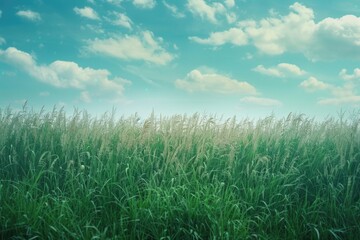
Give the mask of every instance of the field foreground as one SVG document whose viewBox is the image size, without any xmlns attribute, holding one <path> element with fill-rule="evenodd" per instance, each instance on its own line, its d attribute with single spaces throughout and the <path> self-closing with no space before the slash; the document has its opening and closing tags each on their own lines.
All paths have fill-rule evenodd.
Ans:
<svg viewBox="0 0 360 240">
<path fill-rule="evenodd" d="M 329 118 L 321 122 L 299 115 L 290 114 L 287 118 L 276 120 L 273 116 L 256 121 L 230 119 L 223 121 L 200 115 L 185 116 L 181 115 L 165 118 L 152 116 L 141 122 L 136 116 L 117 120 L 110 114 L 97 119 L 92 118 L 85 112 L 74 112 L 72 116 L 67 116 L 62 109 L 55 109 L 51 112 L 36 112 L 29 110 L 15 111 L 9 109 L 0 109 L 0 239 L 357 239 L 360 235 L 360 115 L 354 115 L 351 120 Z"/>
</svg>

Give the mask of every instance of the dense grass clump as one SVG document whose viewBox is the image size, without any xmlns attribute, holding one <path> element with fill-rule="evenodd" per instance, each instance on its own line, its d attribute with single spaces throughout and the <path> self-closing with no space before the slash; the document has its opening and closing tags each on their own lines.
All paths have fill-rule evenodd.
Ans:
<svg viewBox="0 0 360 240">
<path fill-rule="evenodd" d="M 85 112 L 76 111 L 68 117 L 62 109 L 55 109 L 51 112 L 36 112 L 24 108 L 21 112 L 8 109 L 0 110 L 0 239 L 357 239 L 360 235 L 360 116 L 355 116 L 350 120 L 328 118 L 321 123 L 301 115 L 292 114 L 280 120 L 270 117 L 256 121 L 230 119 L 223 121 L 200 115 L 185 116 L 181 115 L 165 118 L 152 116 L 141 122 L 136 116 L 117 120 L 112 113 L 97 119 L 91 117 Z"/>
</svg>

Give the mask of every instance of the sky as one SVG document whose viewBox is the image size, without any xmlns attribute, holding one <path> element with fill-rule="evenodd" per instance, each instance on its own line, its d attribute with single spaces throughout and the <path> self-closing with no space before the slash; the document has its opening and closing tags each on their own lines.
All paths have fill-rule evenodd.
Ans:
<svg viewBox="0 0 360 240">
<path fill-rule="evenodd" d="M 114 109 L 122 115 L 138 114 L 146 116 L 153 112 L 159 115 L 187 114 L 198 113 L 222 116 L 259 117 L 271 115 L 285 116 L 289 113 L 303 113 L 309 116 L 322 117 L 336 114 L 340 111 L 358 111 L 360 104 L 360 2 L 356 0 L 339 1 L 331 0 L 306 0 L 297 2 L 286 0 L 185 0 L 181 1 L 159 0 L 84 0 L 74 1 L 52 0 L 0 0 L 0 108 L 11 107 L 20 108 L 25 102 L 34 109 L 62 107 L 69 111 L 84 109 L 95 115 Z"/>
</svg>

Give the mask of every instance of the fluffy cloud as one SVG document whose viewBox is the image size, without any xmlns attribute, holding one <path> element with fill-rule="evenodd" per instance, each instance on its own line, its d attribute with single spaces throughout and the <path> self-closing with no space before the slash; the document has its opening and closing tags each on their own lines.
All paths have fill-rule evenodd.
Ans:
<svg viewBox="0 0 360 240">
<path fill-rule="evenodd" d="M 300 86 L 301 87 L 307 91 L 312 92 L 320 90 L 330 89 L 328 88 L 332 87 L 328 84 L 324 82 L 320 81 L 316 78 L 315 77 L 311 77 L 301 83 Z"/>
<path fill-rule="evenodd" d="M 231 23 L 235 21 L 236 17 L 236 15 L 228 9 L 226 8 L 232 8 L 235 4 L 236 3 L 232 0 L 226 0 L 225 3 L 225 7 L 222 3 L 218 2 L 212 2 L 208 4 L 205 0 L 187 0 L 187 4 L 186 5 L 189 11 L 195 16 L 197 16 L 214 24 L 220 23 L 218 17 L 223 16 L 225 16 L 229 23 Z"/>
<path fill-rule="evenodd" d="M 266 68 L 262 65 L 259 65 L 252 70 L 262 74 L 271 76 L 280 77 L 300 76 L 305 74 L 305 72 L 296 65 L 287 63 L 281 63 L 274 67 Z"/>
<path fill-rule="evenodd" d="M 132 24 L 133 24 L 131 19 L 125 14 L 121 13 L 116 13 L 115 11 L 114 16 L 115 14 L 115 18 L 111 23 L 115 25 L 124 27 L 130 29 L 132 29 Z"/>
<path fill-rule="evenodd" d="M 253 97 L 245 97 L 241 99 L 240 102 L 248 104 L 252 104 L 257 105 L 268 107 L 275 106 L 280 106 L 283 104 L 278 100 L 269 98 Z"/>
<path fill-rule="evenodd" d="M 225 5 L 230 8 L 234 7 L 235 5 L 235 0 L 225 0 Z"/>
<path fill-rule="evenodd" d="M 296 3 L 290 6 L 291 13 L 289 15 L 278 18 L 266 18 L 258 22 L 251 20 L 245 20 L 238 23 L 236 28 L 237 28 L 241 38 L 244 38 L 243 42 L 246 44 L 252 44 L 261 51 L 268 54 L 282 54 L 284 51 L 297 49 L 302 46 L 297 43 L 302 42 L 307 42 L 312 33 L 315 24 L 313 21 L 314 16 L 312 10 L 305 7 L 298 3 Z M 219 45 L 214 40 L 213 42 L 210 36 L 204 43 L 212 45 Z M 224 31 L 215 33 L 221 35 L 226 35 L 228 31 Z M 231 43 L 228 37 L 228 41 L 222 44 Z"/>
<path fill-rule="evenodd" d="M 155 7 L 156 3 L 154 0 L 133 0 L 133 4 L 137 7 L 142 8 L 148 8 L 150 9 Z"/>
<path fill-rule="evenodd" d="M 230 30 L 212 33 L 206 38 L 190 37 L 190 39 L 199 43 L 218 46 L 228 43 L 240 46 L 250 44 L 255 46 L 260 52 L 271 55 L 278 55 L 287 52 L 293 52 L 302 53 L 311 60 L 329 60 L 341 58 L 360 58 L 360 18 L 352 15 L 347 15 L 340 18 L 328 18 L 316 23 L 315 20 L 313 10 L 302 5 L 296 2 L 289 7 L 290 11 L 289 15 L 281 16 L 272 15 L 271 17 L 262 19 L 260 21 L 246 20 L 238 22 L 236 27 L 236 31 L 231 28 L 232 32 L 237 34 L 239 39 L 235 44 L 229 36 Z M 222 41 L 217 40 L 222 39 Z"/>
<path fill-rule="evenodd" d="M 184 18 L 185 16 L 185 14 L 180 12 L 179 12 L 178 8 L 174 5 L 170 4 L 165 1 L 163 1 L 164 6 L 169 10 L 170 10 L 170 11 L 174 17 L 179 18 Z"/>
<path fill-rule="evenodd" d="M 356 75 L 360 73 L 356 68 L 353 75 L 347 75 L 344 69 L 339 74 L 346 82 L 341 86 L 337 86 L 320 81 L 313 77 L 311 77 L 307 80 L 303 81 L 299 86 L 310 92 L 321 91 L 319 90 L 325 91 L 324 90 L 328 92 L 331 96 L 330 98 L 323 98 L 318 101 L 318 104 L 325 105 L 353 104 L 360 103 L 360 96 L 356 92 L 356 82 L 352 80 L 358 79 L 359 76 Z"/>
<path fill-rule="evenodd" d="M 311 48 L 307 50 L 307 55 L 314 60 L 327 59 L 348 58 L 352 58 L 359 59 L 360 53 L 360 18 L 352 15 L 347 15 L 340 18 L 327 18 L 318 23 L 315 29 L 311 44 L 312 44 Z"/>
<path fill-rule="evenodd" d="M 175 82 L 176 87 L 183 89 L 189 92 L 195 92 L 199 91 L 204 92 L 214 92 L 224 94 L 233 94 L 237 93 L 242 94 L 257 94 L 255 87 L 246 82 L 241 82 L 226 76 L 215 73 L 202 73 L 200 70 L 196 69 L 188 73 L 184 79 L 177 79 Z"/>
<path fill-rule="evenodd" d="M 144 31 L 139 34 L 135 35 L 123 35 L 112 38 L 102 39 L 96 39 L 88 41 L 88 44 L 86 48 L 88 51 L 109 56 L 125 60 L 142 60 L 148 62 L 157 64 L 164 65 L 171 61 L 175 57 L 169 53 L 161 46 L 162 42 L 162 38 L 154 38 L 152 31 Z"/>
<path fill-rule="evenodd" d="M 202 39 L 198 37 L 189 37 L 189 39 L 201 44 L 207 44 L 211 45 L 218 46 L 228 43 L 240 46 L 245 45 L 248 43 L 248 39 L 246 34 L 240 29 L 236 28 L 232 28 L 228 30 L 223 32 L 219 32 L 211 33 L 209 38 L 206 39 Z"/>
<path fill-rule="evenodd" d="M 346 69 L 342 69 L 340 73 L 339 74 L 340 77 L 344 80 L 350 81 L 353 80 L 360 79 L 360 70 L 359 68 L 355 68 L 357 69 L 354 69 L 353 74 L 347 74 L 347 70 Z"/>
<path fill-rule="evenodd" d="M 213 3 L 211 6 L 207 4 L 204 0 L 188 0 L 187 5 L 188 8 L 192 14 L 196 15 L 213 23 L 217 23 L 216 15 L 217 13 L 221 13 L 225 11 L 225 9 L 223 5 L 219 3 Z"/>
<path fill-rule="evenodd" d="M 25 72 L 32 77 L 44 83 L 60 88 L 72 88 L 84 90 L 90 87 L 94 87 L 98 90 L 99 89 L 109 92 L 114 92 L 118 96 L 122 96 L 124 91 L 124 85 L 130 81 L 119 78 L 109 79 L 110 75 L 109 71 L 102 69 L 82 68 L 77 63 L 66 61 L 55 61 L 48 65 L 39 65 L 31 55 L 12 47 L 4 50 L 0 50 L 0 60 L 12 65 Z"/>
<path fill-rule="evenodd" d="M 98 15 L 95 10 L 90 7 L 87 7 L 81 8 L 76 7 L 73 9 L 75 13 L 83 17 L 88 18 L 94 20 L 98 20 L 100 19 Z"/>
<path fill-rule="evenodd" d="M 21 10 L 16 13 L 16 15 L 28 20 L 33 21 L 40 21 L 41 19 L 41 17 L 39 13 L 29 10 Z"/>
</svg>

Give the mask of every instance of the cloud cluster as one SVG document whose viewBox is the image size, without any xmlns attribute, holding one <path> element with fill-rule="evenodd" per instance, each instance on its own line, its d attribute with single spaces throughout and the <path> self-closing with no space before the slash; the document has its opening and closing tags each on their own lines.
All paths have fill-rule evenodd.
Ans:
<svg viewBox="0 0 360 240">
<path fill-rule="evenodd" d="M 246 20 L 238 22 L 236 26 L 224 31 L 211 33 L 208 38 L 190 37 L 189 39 L 198 43 L 218 46 L 226 44 L 231 44 L 239 46 L 252 45 L 256 47 L 260 52 L 271 55 L 278 55 L 287 52 L 293 52 L 302 53 L 311 60 L 329 60 L 341 58 L 360 58 L 360 18 L 352 15 L 347 15 L 340 18 L 328 18 L 316 23 L 313 10 L 301 4 L 296 2 L 289 7 L 290 13 L 284 16 L 274 16 L 262 19 L 260 21 Z M 207 16 L 215 21 L 211 11 L 202 11 Z"/>
<path fill-rule="evenodd" d="M 356 87 L 360 82 L 356 81 L 360 79 L 360 69 L 355 69 L 353 74 L 348 75 L 346 70 L 344 68 L 338 75 L 346 82 L 341 86 L 336 86 L 332 84 L 329 84 L 319 80 L 314 77 L 311 77 L 305 81 L 301 82 L 299 86 L 309 92 L 325 91 L 332 96 L 329 98 L 323 98 L 318 101 L 318 104 L 325 105 L 329 105 L 352 104 L 360 104 L 360 96 L 356 92 Z"/>
<path fill-rule="evenodd" d="M 170 53 L 164 48 L 163 39 L 159 37 L 155 37 L 151 31 L 143 30 L 130 35 L 118 34 L 111 33 L 109 37 L 90 39 L 87 40 L 85 45 L 82 49 L 89 53 L 93 53 L 112 57 L 124 60 L 130 61 L 134 60 L 139 62 L 139 60 L 160 65 L 164 65 L 172 61 L 175 56 Z M 134 23 L 132 21 L 125 13 L 114 11 L 109 11 L 103 19 L 109 23 L 116 26 L 120 26 L 129 30 L 133 30 Z M 96 11 L 90 7 L 79 8 L 75 7 L 73 9 L 75 13 L 85 18 L 96 20 L 101 20 Z M 153 8 L 156 4 L 156 2 L 152 0 L 132 0 L 132 2 L 135 6 L 143 8 Z M 104 29 L 100 27 L 88 24 L 83 26 L 83 27 L 100 34 L 104 33 Z M 124 0 L 105 0 L 109 3 L 118 5 Z M 137 29 L 141 29 L 141 27 L 136 27 Z"/>
<path fill-rule="evenodd" d="M 85 90 L 91 87 L 108 92 L 113 92 L 118 97 L 122 97 L 124 90 L 124 85 L 131 82 L 121 78 L 116 78 L 110 79 L 110 72 L 104 69 L 81 68 L 76 62 L 63 61 L 57 60 L 48 65 L 39 65 L 33 57 L 29 54 L 12 47 L 10 47 L 5 50 L 0 50 L 0 60 L 12 65 L 23 71 L 35 79 L 41 82 L 60 88 L 73 88 L 83 90 Z"/>
<path fill-rule="evenodd" d="M 225 16 L 227 20 L 229 23 L 233 23 L 236 19 L 236 15 L 232 12 L 228 9 L 230 9 L 235 6 L 235 1 L 233 0 L 226 0 L 224 4 L 220 2 L 214 2 L 208 3 L 204 0 L 187 0 L 187 4 L 186 5 L 188 10 L 195 16 L 197 16 L 204 20 L 211 22 L 209 23 L 218 24 L 219 22 L 219 17 L 221 17 Z"/>
<path fill-rule="evenodd" d="M 162 38 L 155 38 L 153 33 L 150 31 L 143 31 L 138 34 L 130 35 L 120 35 L 115 37 L 103 39 L 99 39 L 89 40 L 86 47 L 87 51 L 108 56 L 114 57 L 119 59 L 128 60 L 141 60 L 152 63 L 162 65 L 166 64 L 173 60 L 174 56 L 170 53 L 165 50 L 162 46 Z"/>
<path fill-rule="evenodd" d="M 259 65 L 252 70 L 262 74 L 277 77 L 282 77 L 280 78 L 286 77 L 301 76 L 307 73 L 296 65 L 287 63 L 281 63 L 274 67 L 265 68 L 263 65 Z"/>
<path fill-rule="evenodd" d="M 39 13 L 29 10 L 21 10 L 16 13 L 16 15 L 30 21 L 34 21 L 34 22 L 42 20 L 41 19 L 41 15 Z"/>
<path fill-rule="evenodd" d="M 200 70 L 196 69 L 188 73 L 184 79 L 177 79 L 175 82 L 175 86 L 181 89 L 185 90 L 189 92 L 198 92 L 196 91 L 204 92 L 212 92 L 224 94 L 236 94 L 234 93 L 243 94 L 247 94 L 254 95 L 258 93 L 255 88 L 250 84 L 246 82 L 242 82 L 231 78 L 227 76 L 215 73 L 202 73 Z"/>
<path fill-rule="evenodd" d="M 74 12 L 82 17 L 94 20 L 98 20 L 100 19 L 96 11 L 90 7 L 88 7 L 80 8 L 76 7 L 72 10 L 74 10 Z"/>
</svg>

